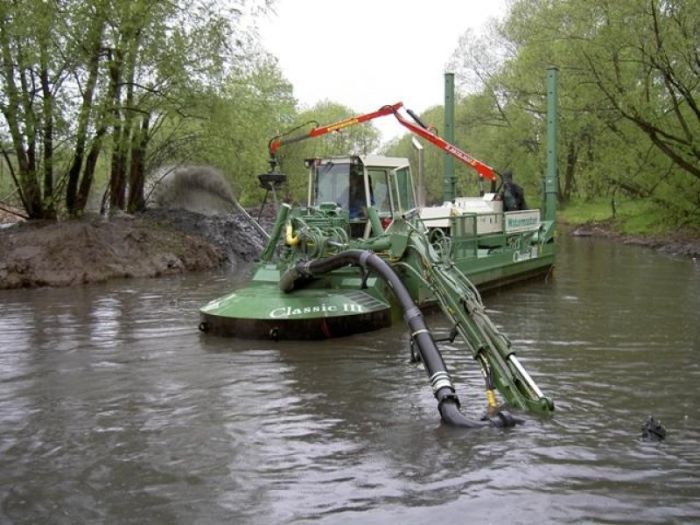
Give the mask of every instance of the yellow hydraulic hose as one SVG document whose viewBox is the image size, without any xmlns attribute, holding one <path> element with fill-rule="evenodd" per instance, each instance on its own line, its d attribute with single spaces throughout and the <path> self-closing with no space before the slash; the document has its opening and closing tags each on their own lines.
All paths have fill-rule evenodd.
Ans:
<svg viewBox="0 0 700 525">
<path fill-rule="evenodd" d="M 285 240 L 286 244 L 290 246 L 294 246 L 298 245 L 300 241 L 300 237 L 297 235 L 293 235 L 293 227 L 290 221 L 286 226 L 286 231 Z"/>
<path fill-rule="evenodd" d="M 498 407 L 498 404 L 496 399 L 494 390 L 492 389 L 491 389 L 486 390 L 487 405 L 488 409 L 494 409 Z"/>
</svg>

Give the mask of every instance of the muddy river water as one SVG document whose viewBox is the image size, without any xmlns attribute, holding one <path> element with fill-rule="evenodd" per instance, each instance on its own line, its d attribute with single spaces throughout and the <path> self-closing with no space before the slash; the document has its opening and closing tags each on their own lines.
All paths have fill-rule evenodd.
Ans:
<svg viewBox="0 0 700 525">
<path fill-rule="evenodd" d="M 237 275 L 211 274 L 149 280 L 127 280 L 80 288 L 0 291 L 0 523 L 331 524 L 438 523 L 700 523 L 700 262 L 657 255 L 650 250 L 595 240 L 563 238 L 554 277 L 484 297 L 492 318 L 512 338 L 521 360 L 544 391 L 556 401 L 556 414 L 549 418 L 526 416 L 526 424 L 512 429 L 456 430 L 442 426 L 424 371 L 408 361 L 408 332 L 401 325 L 364 335 L 316 343 L 249 342 L 208 337 L 197 332 L 198 306 L 230 289 Z M 480 376 L 470 357 L 453 345 L 442 348 L 467 414 L 477 416 L 485 407 Z M 669 434 L 663 443 L 640 441 L 640 427 L 650 413 L 662 421 Z M 427 317 L 432 328 L 448 329 L 438 315 Z"/>
</svg>

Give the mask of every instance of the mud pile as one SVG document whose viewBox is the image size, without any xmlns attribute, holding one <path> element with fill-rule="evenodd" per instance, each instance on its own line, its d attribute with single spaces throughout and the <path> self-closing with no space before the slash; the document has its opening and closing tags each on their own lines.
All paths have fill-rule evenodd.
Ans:
<svg viewBox="0 0 700 525">
<path fill-rule="evenodd" d="M 253 261 L 263 249 L 266 239 L 243 214 L 231 214 L 205 215 L 185 210 L 159 209 L 152 209 L 144 213 L 143 217 L 159 223 L 164 224 L 185 234 L 201 237 L 217 248 L 225 264 L 234 267 L 240 263 Z"/>
<path fill-rule="evenodd" d="M 183 210 L 153 210 L 140 215 L 105 218 L 97 216 L 83 219 L 59 222 L 31 221 L 0 229 L 0 289 L 45 286 L 70 286 L 122 277 L 154 277 L 215 268 L 223 264 L 234 267 L 240 263 L 252 261 L 261 251 L 264 241 L 261 235 L 242 214 L 207 216 Z"/>
</svg>

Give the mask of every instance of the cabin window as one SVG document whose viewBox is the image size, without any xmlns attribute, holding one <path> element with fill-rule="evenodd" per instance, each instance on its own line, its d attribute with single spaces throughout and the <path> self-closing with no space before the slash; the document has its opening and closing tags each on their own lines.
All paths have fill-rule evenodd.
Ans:
<svg viewBox="0 0 700 525">
<path fill-rule="evenodd" d="M 396 191 L 398 197 L 400 212 L 406 212 L 416 207 L 415 196 L 410 171 L 408 167 L 404 167 L 395 170 Z"/>
<path fill-rule="evenodd" d="M 352 170 L 349 179 L 349 201 L 346 207 L 348 210 L 350 219 L 366 220 L 367 216 L 367 204 L 363 173 L 358 170 Z"/>
<path fill-rule="evenodd" d="M 350 181 L 350 165 L 345 163 L 339 164 L 328 162 L 317 167 L 316 172 L 316 187 L 315 202 L 317 205 L 323 203 L 332 202 L 348 210 L 349 189 Z"/>
<path fill-rule="evenodd" d="M 386 170 L 372 169 L 368 170 L 370 189 L 371 199 L 373 205 L 380 215 L 385 215 L 390 214 L 392 209 L 389 189 L 388 176 Z"/>
</svg>

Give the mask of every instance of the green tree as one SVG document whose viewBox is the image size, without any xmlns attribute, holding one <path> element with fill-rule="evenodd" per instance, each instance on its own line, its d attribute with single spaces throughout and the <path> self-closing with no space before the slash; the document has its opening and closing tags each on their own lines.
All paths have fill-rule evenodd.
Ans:
<svg viewBox="0 0 700 525">
<path fill-rule="evenodd" d="M 249 55 L 248 39 L 241 18 L 249 5 L 243 0 L 205 0 L 161 2 L 153 0 L 119 1 L 115 0 L 61 1 L 26 0 L 0 3 L 0 111 L 3 117 L 0 135 L 4 156 L 24 208 L 34 218 L 54 216 L 58 189 L 65 189 L 65 208 L 70 215 L 80 214 L 86 206 L 100 163 L 108 168 L 109 203 L 115 208 L 127 208 L 133 212 L 143 206 L 143 180 L 152 160 L 163 159 L 164 155 L 153 150 L 152 140 L 166 127 L 173 133 L 170 141 L 157 141 L 157 145 L 166 146 L 176 141 L 179 132 L 190 133 L 185 121 L 208 118 L 207 114 L 196 114 L 191 108 L 204 109 L 193 101 L 199 94 L 219 90 L 223 79 L 236 66 L 241 67 Z M 268 3 L 256 4 L 264 9 Z"/>
<path fill-rule="evenodd" d="M 558 64 L 562 71 L 561 112 L 564 164 L 563 177 L 563 195 L 568 196 L 574 190 L 585 196 L 598 195 L 618 189 L 662 203 L 668 214 L 683 217 L 698 216 L 700 186 L 697 181 L 700 122 L 697 110 L 698 86 L 697 63 L 697 29 L 700 25 L 700 12 L 696 2 L 643 0 L 624 2 L 570 0 L 555 3 L 537 0 L 522 0 L 514 4 L 503 30 L 517 50 L 505 69 L 511 69 L 511 84 L 523 82 L 533 65 Z M 576 184 L 575 172 L 581 173 Z"/>
<path fill-rule="evenodd" d="M 282 75 L 275 59 L 263 53 L 252 62 L 247 70 L 230 74 L 219 91 L 199 97 L 198 112 L 209 117 L 194 123 L 189 129 L 196 134 L 197 140 L 188 142 L 198 144 L 198 151 L 189 151 L 184 161 L 213 165 L 219 167 L 231 181 L 239 199 L 246 204 L 260 203 L 261 192 L 256 175 L 268 171 L 268 144 L 271 138 L 279 133 L 279 129 L 287 129 L 295 120 L 297 113 L 291 85 Z"/>
<path fill-rule="evenodd" d="M 161 122 L 206 118 L 203 114 L 192 111 L 193 106 L 202 109 L 193 102 L 204 90 L 218 88 L 226 65 L 221 58 L 227 58 L 229 67 L 234 61 L 234 49 L 228 44 L 236 38 L 235 11 L 219 9 L 218 3 L 208 0 L 196 2 L 128 2 L 115 4 L 108 28 L 107 39 L 109 50 L 107 66 L 110 81 L 116 88 L 107 90 L 104 103 L 109 109 L 107 122 L 111 128 L 109 194 L 111 207 L 134 211 L 144 206 L 143 190 L 147 156 L 153 134 L 152 127 L 157 128 Z"/>
<path fill-rule="evenodd" d="M 469 121 L 460 131 L 477 130 L 474 146 L 491 141 L 489 148 L 503 164 L 522 172 L 527 184 L 534 184 L 544 166 L 544 109 L 543 70 L 552 64 L 560 67 L 560 198 L 566 200 L 575 195 L 588 198 L 620 191 L 659 202 L 668 216 L 682 220 L 699 220 L 700 186 L 697 181 L 699 120 L 698 105 L 698 58 L 697 29 L 700 25 L 700 7 L 690 0 L 634 0 L 622 3 L 605 0 L 519 0 L 511 4 L 507 17 L 483 38 L 466 33 L 453 60 L 457 72 L 471 90 L 467 104 L 476 107 L 477 94 L 485 98 L 479 117 Z M 536 165 L 526 161 L 536 157 Z"/>
<path fill-rule="evenodd" d="M 2 62 L 0 73 L 0 108 L 4 121 L 2 129 L 2 152 L 22 205 L 29 216 L 37 218 L 50 217 L 54 215 L 54 197 L 53 160 L 56 94 L 68 65 L 64 59 L 53 52 L 54 42 L 62 43 L 62 38 L 54 32 L 54 21 L 57 16 L 57 6 L 38 0 L 31 0 L 25 3 L 3 2 L 0 6 L 0 55 Z"/>
</svg>

